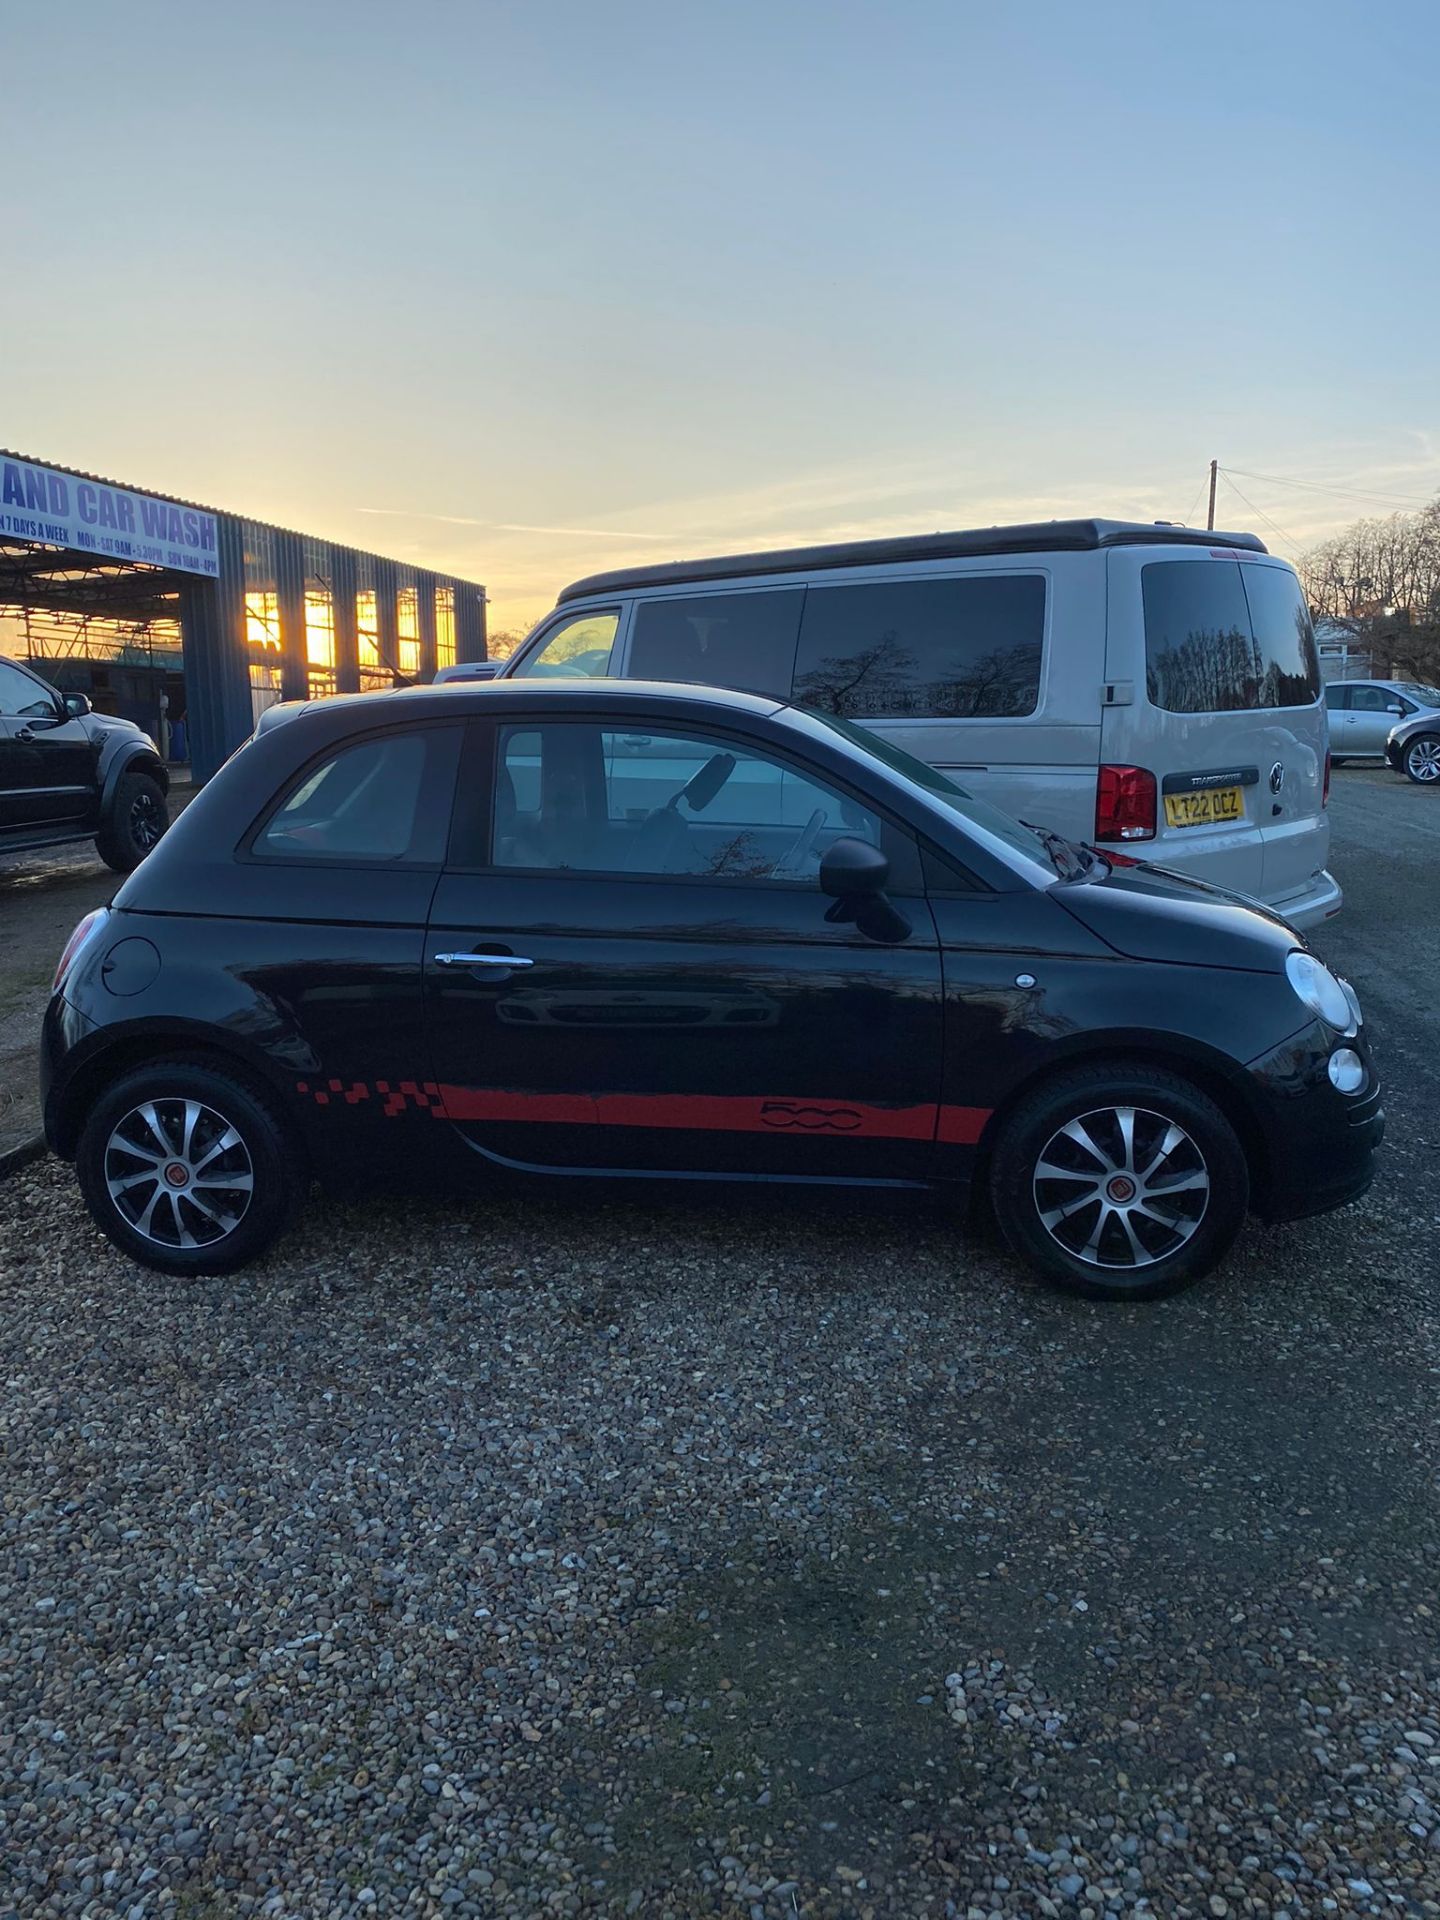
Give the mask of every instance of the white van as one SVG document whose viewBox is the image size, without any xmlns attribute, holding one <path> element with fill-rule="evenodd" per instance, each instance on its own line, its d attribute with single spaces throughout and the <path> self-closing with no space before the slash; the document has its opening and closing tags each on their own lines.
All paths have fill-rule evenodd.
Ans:
<svg viewBox="0 0 1440 1920">
<path fill-rule="evenodd" d="M 857 721 L 1022 820 L 1166 865 L 1264 901 L 1301 928 L 1337 913 L 1342 893 L 1328 870 L 1328 733 L 1318 656 L 1296 572 L 1251 536 L 1089 519 L 743 555 L 614 571 L 575 581 L 502 670 L 505 676 L 606 675 L 710 684 L 766 693 Z"/>
</svg>

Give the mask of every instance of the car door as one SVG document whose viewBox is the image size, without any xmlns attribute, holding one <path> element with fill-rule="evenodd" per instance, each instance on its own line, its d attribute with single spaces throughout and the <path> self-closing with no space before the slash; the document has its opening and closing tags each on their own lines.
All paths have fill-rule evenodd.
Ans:
<svg viewBox="0 0 1440 1920">
<path fill-rule="evenodd" d="M 1405 704 L 1393 689 L 1370 685 L 1353 685 L 1350 690 L 1350 707 L 1346 737 L 1348 752 L 1376 757 L 1383 755 L 1388 734 L 1401 717 Z"/>
<path fill-rule="evenodd" d="M 94 807 L 95 744 L 82 722 L 67 715 L 57 695 L 46 684 L 11 662 L 0 660 L 0 717 L 4 730 L 0 740 L 0 784 L 5 824 L 14 827 L 60 825 L 85 818 Z"/>
<path fill-rule="evenodd" d="M 712 727 L 547 717 L 473 726 L 450 860 L 437 891 L 426 942 L 425 1012 L 431 1071 L 444 1112 L 470 1145 L 494 1160 L 531 1169 L 886 1180 L 924 1178 L 933 1169 L 942 1059 L 941 960 L 912 837 L 866 801 L 767 745 Z M 891 894 L 905 931 L 886 943 L 840 919 L 817 883 L 821 853 L 842 835 L 881 845 L 891 862 Z"/>
<path fill-rule="evenodd" d="M 1331 683 L 1326 686 L 1324 693 L 1331 753 L 1334 760 L 1344 759 L 1353 749 L 1350 743 L 1353 720 L 1350 705 L 1353 689 L 1349 684 Z"/>
</svg>

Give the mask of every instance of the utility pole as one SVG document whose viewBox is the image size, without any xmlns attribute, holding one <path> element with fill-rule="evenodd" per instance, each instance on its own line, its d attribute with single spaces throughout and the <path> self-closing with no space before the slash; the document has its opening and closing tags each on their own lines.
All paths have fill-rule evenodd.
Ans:
<svg viewBox="0 0 1440 1920">
<path fill-rule="evenodd" d="M 1207 530 L 1214 530 L 1215 501 L 1217 480 L 1218 462 L 1215 458 L 1211 460 L 1209 470 L 1209 492 L 1207 522 Z"/>
</svg>

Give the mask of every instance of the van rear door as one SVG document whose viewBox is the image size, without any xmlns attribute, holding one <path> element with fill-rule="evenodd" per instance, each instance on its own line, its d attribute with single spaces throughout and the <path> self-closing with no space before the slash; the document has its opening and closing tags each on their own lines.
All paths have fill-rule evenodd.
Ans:
<svg viewBox="0 0 1440 1920">
<path fill-rule="evenodd" d="M 1107 699 L 1102 730 L 1103 762 L 1147 768 L 1156 778 L 1156 838 L 1134 852 L 1280 906 L 1312 889 L 1328 855 L 1328 825 L 1322 808 L 1327 735 L 1318 661 L 1306 603 L 1293 569 L 1274 557 L 1233 549 L 1115 548 L 1108 556 Z"/>
</svg>

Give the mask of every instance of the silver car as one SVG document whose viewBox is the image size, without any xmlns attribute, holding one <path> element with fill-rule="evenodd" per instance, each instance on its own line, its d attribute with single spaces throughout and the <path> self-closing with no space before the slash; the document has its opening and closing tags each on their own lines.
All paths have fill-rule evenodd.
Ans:
<svg viewBox="0 0 1440 1920">
<path fill-rule="evenodd" d="M 1418 715 L 1440 713 L 1440 689 L 1415 682 L 1393 680 L 1331 682 L 1325 688 L 1333 765 L 1342 765 L 1346 759 L 1387 758 L 1387 742 L 1391 733 Z"/>
</svg>

